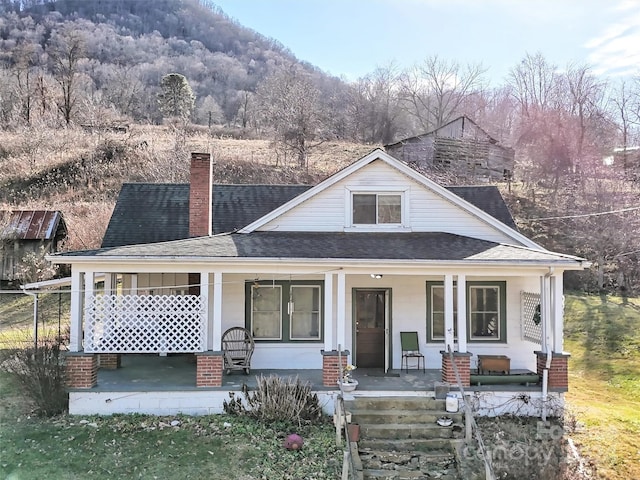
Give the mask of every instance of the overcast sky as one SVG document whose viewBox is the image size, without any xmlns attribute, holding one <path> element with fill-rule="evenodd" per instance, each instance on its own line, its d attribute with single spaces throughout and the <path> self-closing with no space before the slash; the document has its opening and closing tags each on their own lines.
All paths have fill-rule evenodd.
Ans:
<svg viewBox="0 0 640 480">
<path fill-rule="evenodd" d="M 306 61 L 331 74 L 353 80 L 393 61 L 402 69 L 433 55 L 462 63 L 482 63 L 492 85 L 502 84 L 510 69 L 527 54 L 541 52 L 546 59 L 562 69 L 570 62 L 591 65 L 595 73 L 611 78 L 622 75 L 637 75 L 640 71 L 640 0 L 214 0 L 225 13 L 243 25 L 279 41 L 291 50 L 298 59 Z"/>
</svg>

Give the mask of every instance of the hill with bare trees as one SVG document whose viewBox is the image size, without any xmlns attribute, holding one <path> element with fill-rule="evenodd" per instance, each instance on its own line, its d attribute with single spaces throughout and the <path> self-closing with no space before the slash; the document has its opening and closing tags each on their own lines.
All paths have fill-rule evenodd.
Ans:
<svg viewBox="0 0 640 480">
<path fill-rule="evenodd" d="M 587 64 L 554 65 L 538 53 L 525 53 L 502 85 L 487 85 L 483 65 L 463 65 L 428 51 L 423 62 L 403 70 L 388 64 L 352 82 L 331 76 L 292 55 L 284 45 L 238 24 L 209 0 L 109 0 L 98 2 L 75 0 L 0 0 L 0 200 L 2 208 L 52 208 L 64 211 L 72 233 L 66 248 L 91 248 L 97 246 L 122 181 L 185 181 L 189 151 L 208 149 L 217 155 L 221 182 L 315 182 L 373 148 L 432 130 L 461 115 L 467 115 L 502 144 L 515 149 L 514 180 L 501 186 L 521 229 L 545 247 L 583 256 L 594 262 L 593 271 L 567 279 L 568 287 L 640 293 L 639 187 L 640 169 L 640 86 L 635 80 L 615 81 L 598 77 Z M 161 102 L 174 95 L 165 79 L 171 75 L 189 96 L 185 109 L 164 109 Z M 429 171 L 444 183 L 475 183 L 482 180 L 472 176 Z"/>
</svg>

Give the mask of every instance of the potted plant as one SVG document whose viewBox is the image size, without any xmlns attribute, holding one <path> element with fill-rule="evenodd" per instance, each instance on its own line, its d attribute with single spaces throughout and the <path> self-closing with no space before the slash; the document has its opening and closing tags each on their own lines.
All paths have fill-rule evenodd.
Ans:
<svg viewBox="0 0 640 480">
<path fill-rule="evenodd" d="M 350 392 L 355 390 L 359 382 L 352 377 L 352 373 L 357 367 L 353 365 L 349 364 L 343 368 L 342 372 L 342 376 L 339 382 L 341 386 L 341 390 L 345 392 Z"/>
</svg>

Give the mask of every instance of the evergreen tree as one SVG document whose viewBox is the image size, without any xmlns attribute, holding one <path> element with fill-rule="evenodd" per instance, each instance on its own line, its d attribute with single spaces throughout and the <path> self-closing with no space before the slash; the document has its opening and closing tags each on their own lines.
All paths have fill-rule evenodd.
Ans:
<svg viewBox="0 0 640 480">
<path fill-rule="evenodd" d="M 160 109 L 165 116 L 174 117 L 188 118 L 193 110 L 195 101 L 195 96 L 185 76 L 175 73 L 171 73 L 163 76 L 160 84 L 161 90 L 159 94 Z"/>
</svg>

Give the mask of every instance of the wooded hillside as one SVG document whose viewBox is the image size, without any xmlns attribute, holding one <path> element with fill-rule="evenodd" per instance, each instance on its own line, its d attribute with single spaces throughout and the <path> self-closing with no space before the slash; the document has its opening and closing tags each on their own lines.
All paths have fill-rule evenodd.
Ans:
<svg viewBox="0 0 640 480">
<path fill-rule="evenodd" d="M 522 230 L 547 248 L 583 256 L 594 262 L 593 272 L 569 278 L 571 288 L 640 291 L 639 195 L 639 151 L 640 89 L 636 82 L 609 82 L 595 75 L 587 65 L 554 66 L 539 54 L 526 52 L 502 85 L 487 85 L 483 65 L 463 65 L 426 50 L 424 62 L 403 70 L 388 64 L 353 82 L 345 82 L 295 58 L 286 47 L 238 24 L 208 0 L 0 0 L 0 200 L 2 208 L 50 208 L 63 210 L 72 232 L 68 249 L 97 247 L 122 181 L 185 181 L 190 150 L 211 150 L 217 155 L 221 182 L 313 182 L 378 146 L 432 130 L 463 114 L 469 116 L 501 144 L 516 149 L 514 181 L 501 187 Z M 479 182 L 471 173 L 428 172 L 447 184 Z M 183 93 L 167 92 L 167 75 L 174 75 Z M 186 109 L 168 109 L 167 98 L 182 99 Z"/>
</svg>

